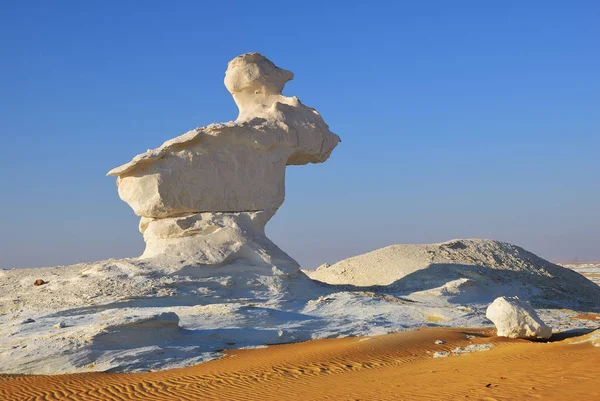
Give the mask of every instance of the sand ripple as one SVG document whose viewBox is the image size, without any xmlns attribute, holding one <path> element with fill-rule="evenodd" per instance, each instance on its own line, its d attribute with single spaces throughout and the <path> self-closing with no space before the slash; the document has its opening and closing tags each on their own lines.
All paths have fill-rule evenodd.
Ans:
<svg viewBox="0 0 600 401">
<path fill-rule="evenodd" d="M 572 339 L 550 343 L 535 343 L 497 338 L 490 329 L 425 329 L 415 332 L 400 333 L 366 339 L 352 338 L 313 341 L 305 343 L 275 346 L 264 349 L 239 350 L 228 352 L 226 358 L 192 367 L 158 372 L 134 374 L 92 373 L 51 376 L 0 376 L 0 399 L 5 401 L 20 400 L 241 400 L 386 400 L 409 399 L 463 400 L 600 399 L 600 374 L 597 369 L 600 364 L 600 349 L 588 343 L 572 344 Z M 434 352 L 448 352 L 458 347 L 465 347 L 473 344 L 495 344 L 491 350 L 438 359 L 431 358 Z M 444 340 L 444 344 L 433 344 L 438 339 Z"/>
</svg>

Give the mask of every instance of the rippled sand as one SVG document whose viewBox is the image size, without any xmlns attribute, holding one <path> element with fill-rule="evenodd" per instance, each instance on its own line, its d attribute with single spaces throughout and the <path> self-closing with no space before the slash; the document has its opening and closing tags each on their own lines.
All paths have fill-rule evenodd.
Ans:
<svg viewBox="0 0 600 401">
<path fill-rule="evenodd" d="M 494 331 L 489 329 L 447 329 L 435 328 L 368 338 L 351 338 L 322 340 L 257 349 L 230 351 L 223 359 L 188 368 L 141 374 L 122 374 L 96 373 L 53 376 L 0 376 L 0 399 L 5 401 L 18 400 L 276 400 L 505 400 L 551 399 L 600 400 L 600 347 L 594 347 L 590 341 L 574 344 L 587 336 L 566 339 L 559 336 L 551 343 L 538 343 L 494 337 Z M 446 352 L 473 344 L 494 344 L 491 350 L 433 359 L 433 352 Z M 435 340 L 443 340 L 445 344 L 435 344 Z"/>
</svg>

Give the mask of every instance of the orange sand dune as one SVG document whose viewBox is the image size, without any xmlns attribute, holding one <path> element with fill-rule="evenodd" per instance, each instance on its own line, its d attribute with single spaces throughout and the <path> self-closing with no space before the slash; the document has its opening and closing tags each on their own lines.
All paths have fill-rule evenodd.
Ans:
<svg viewBox="0 0 600 401">
<path fill-rule="evenodd" d="M 4 401 L 23 400 L 325 400 L 600 400 L 600 349 L 589 342 L 573 344 L 581 338 L 554 341 L 550 343 L 538 343 L 494 337 L 491 329 L 447 329 L 435 328 L 363 339 L 355 338 L 323 340 L 258 349 L 229 351 L 223 359 L 187 368 L 140 374 L 111 374 L 93 373 L 53 376 L 0 376 L 0 399 Z M 492 343 L 496 346 L 490 350 L 443 358 L 431 358 L 434 351 L 449 351 L 459 346 Z M 434 345 L 436 339 L 444 340 L 446 344 Z M 467 334 L 476 336 L 468 340 Z"/>
</svg>

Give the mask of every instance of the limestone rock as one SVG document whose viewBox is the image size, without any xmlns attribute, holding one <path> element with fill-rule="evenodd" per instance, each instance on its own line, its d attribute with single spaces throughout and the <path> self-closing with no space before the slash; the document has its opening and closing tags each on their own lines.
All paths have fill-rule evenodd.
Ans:
<svg viewBox="0 0 600 401">
<path fill-rule="evenodd" d="M 426 293 L 443 297 L 454 303 L 479 303 L 487 305 L 500 295 L 517 296 L 530 301 L 537 307 L 562 307 L 599 309 L 600 287 L 574 271 L 551 263 L 520 247 L 499 241 L 480 239 L 459 239 L 436 244 L 400 244 L 390 246 L 340 261 L 330 266 L 324 265 L 313 271 L 304 271 L 311 278 L 328 284 L 349 285 L 360 287 L 385 286 L 386 290 L 413 298 Z"/>
<path fill-rule="evenodd" d="M 108 175 L 116 176 L 120 197 L 131 206 L 137 215 L 150 218 L 162 218 L 183 214 L 207 212 L 241 212 L 266 211 L 272 215 L 282 203 L 285 195 L 284 182 L 286 165 L 296 165 L 325 162 L 340 141 L 315 110 L 304 105 L 295 97 L 286 97 L 281 94 L 284 84 L 294 76 L 291 72 L 280 69 L 259 53 L 247 53 L 230 61 L 224 82 L 238 106 L 240 114 L 236 121 L 198 128 L 166 142 L 160 147 L 136 156 L 131 162 L 110 171 Z"/>
<path fill-rule="evenodd" d="M 304 105 L 295 97 L 282 96 L 284 84 L 293 78 L 293 73 L 280 68 L 258 53 L 248 53 L 235 58 L 229 63 L 224 82 L 240 110 L 237 120 L 195 129 L 168 141 L 158 148 L 136 156 L 131 162 L 111 170 L 108 175 L 117 176 L 118 195 L 141 217 L 140 228 L 147 245 L 142 258 L 166 257 L 183 263 L 214 266 L 243 261 L 248 264 L 275 268 L 287 274 L 301 274 L 297 263 L 268 240 L 264 233 L 264 226 L 284 201 L 285 193 L 285 170 L 287 165 L 299 165 L 325 162 L 340 141 L 315 110 Z"/>
<path fill-rule="evenodd" d="M 522 301 L 517 297 L 499 297 L 487 308 L 486 317 L 494 323 L 497 329 L 497 335 L 512 338 L 537 339 L 548 339 L 552 334 L 552 329 L 546 325 L 538 316 L 534 309 L 527 303 Z"/>
<path fill-rule="evenodd" d="M 260 211 L 256 212 L 224 213 L 198 213 L 175 217 L 158 219 L 142 218 L 140 224 L 140 230 L 143 234 L 147 246 L 141 259 L 160 257 L 168 257 L 179 260 L 185 261 L 189 264 L 212 266 L 221 266 L 229 264 L 276 267 L 285 274 L 294 274 L 299 273 L 298 264 L 267 238 L 264 232 L 264 228 L 269 216 L 268 212 Z"/>
</svg>

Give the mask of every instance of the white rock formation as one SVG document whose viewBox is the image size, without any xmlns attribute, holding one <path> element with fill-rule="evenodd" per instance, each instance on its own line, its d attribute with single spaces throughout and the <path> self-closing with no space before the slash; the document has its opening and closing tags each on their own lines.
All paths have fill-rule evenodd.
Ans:
<svg viewBox="0 0 600 401">
<path fill-rule="evenodd" d="M 487 308 L 486 317 L 494 323 L 497 329 L 497 335 L 512 338 L 535 339 L 547 339 L 551 337 L 552 333 L 552 329 L 545 324 L 539 317 L 533 308 L 526 302 L 521 301 L 518 297 L 503 297 L 498 298 Z"/>
<path fill-rule="evenodd" d="M 190 263 L 213 265 L 231 261 L 233 255 L 253 247 L 246 242 L 261 243 L 255 257 L 262 260 L 273 254 L 285 255 L 288 270 L 297 270 L 296 263 L 276 248 L 264 235 L 264 227 L 285 199 L 285 166 L 325 162 L 340 141 L 339 137 L 331 132 L 319 113 L 301 103 L 298 98 L 282 96 L 284 84 L 293 78 L 293 74 L 278 67 L 259 53 L 247 53 L 236 58 L 229 63 L 224 82 L 240 110 L 236 121 L 199 128 L 166 142 L 160 147 L 136 156 L 131 162 L 110 171 L 108 175 L 117 176 L 119 195 L 141 217 L 140 228 L 147 245 L 142 258 L 164 255 Z M 270 249 L 262 252 L 264 244 Z"/>
<path fill-rule="evenodd" d="M 0 272 L 0 338 L 10 338 L 0 342 L 0 372 L 56 373 L 88 370 L 164 368 L 195 363 L 215 357 L 214 351 L 227 347 L 292 341 L 312 338 L 314 329 L 293 330 L 295 317 L 312 297 L 319 297 L 324 292 L 300 271 L 298 264 L 268 239 L 264 231 L 265 225 L 284 200 L 285 166 L 324 162 L 340 141 L 315 110 L 305 106 L 295 97 L 284 97 L 281 90 L 294 74 L 278 67 L 258 53 L 247 53 L 230 61 L 224 82 L 239 108 L 238 120 L 195 129 L 135 157 L 131 162 L 110 171 L 108 175 L 117 176 L 118 194 L 141 218 L 139 228 L 147 245 L 141 258 L 104 261 L 75 266 Z"/>
<path fill-rule="evenodd" d="M 284 200 L 284 178 L 286 166 L 325 162 L 340 141 L 339 137 L 331 132 L 317 111 L 304 105 L 296 98 L 281 95 L 285 83 L 293 78 L 293 74 L 278 67 L 258 53 L 247 53 L 231 61 L 226 72 L 225 83 L 240 110 L 237 121 L 198 128 L 166 142 L 160 147 L 136 156 L 131 162 L 110 171 L 108 175 L 116 176 L 120 196 L 140 216 L 150 218 L 162 218 L 183 214 L 209 212 L 242 212 L 265 211 L 274 213 Z"/>
<path fill-rule="evenodd" d="M 330 266 L 324 265 L 315 271 L 304 271 L 312 279 L 331 284 L 361 287 L 383 286 L 385 290 L 416 300 L 434 295 L 456 303 L 473 303 L 488 304 L 501 295 L 519 296 L 532 302 L 538 307 L 600 308 L 600 288 L 591 281 L 569 269 L 551 263 L 517 246 L 497 241 L 480 239 L 457 239 L 442 243 L 417 245 L 407 244 L 394 245 L 343 260 Z"/>
</svg>

